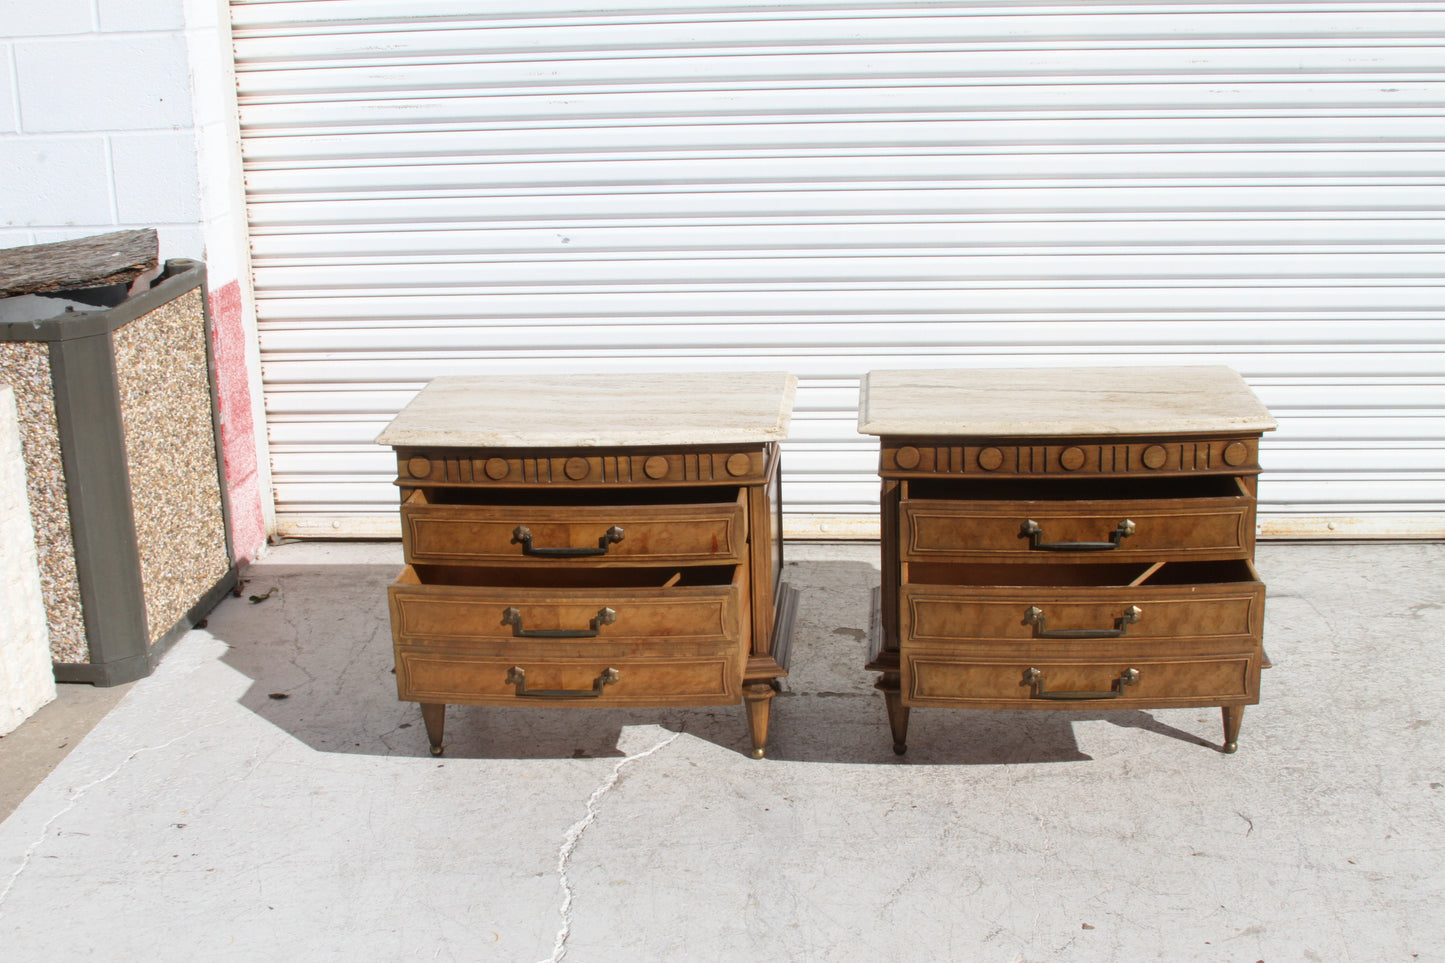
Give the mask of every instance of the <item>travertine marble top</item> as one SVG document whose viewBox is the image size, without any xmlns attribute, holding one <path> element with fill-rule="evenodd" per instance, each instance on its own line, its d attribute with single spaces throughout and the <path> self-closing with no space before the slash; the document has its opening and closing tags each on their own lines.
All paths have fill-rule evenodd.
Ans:
<svg viewBox="0 0 1445 963">
<path fill-rule="evenodd" d="M 859 432 L 882 436 L 1051 436 L 1187 433 L 1271 430 L 1278 423 L 1236 372 L 1225 366 L 887 370 L 870 372 L 863 380 L 860 399 Z"/>
<path fill-rule="evenodd" d="M 424 388 L 376 439 L 378 444 L 391 446 L 492 447 L 613 447 L 751 443 L 784 439 L 788 432 L 797 378 L 783 372 L 710 373 L 664 374 L 517 376 L 457 376 L 437 378 Z"/>
</svg>

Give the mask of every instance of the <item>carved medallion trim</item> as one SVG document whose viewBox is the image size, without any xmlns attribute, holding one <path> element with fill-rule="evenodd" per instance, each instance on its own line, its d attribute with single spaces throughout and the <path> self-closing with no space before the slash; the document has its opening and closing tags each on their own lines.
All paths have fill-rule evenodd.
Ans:
<svg viewBox="0 0 1445 963">
<path fill-rule="evenodd" d="M 711 484 L 758 484 L 764 482 L 777 455 L 776 445 L 767 445 L 753 451 L 724 450 L 718 451 L 642 451 L 578 455 L 574 452 L 554 456 L 500 451 L 398 450 L 397 482 L 403 484 L 478 486 L 557 485 L 594 486 L 652 484 L 666 485 Z"/>
<path fill-rule="evenodd" d="M 1130 474 L 1152 474 L 1176 472 L 1257 473 L 1258 438 L 1223 438 L 1199 439 L 1137 439 L 1126 442 L 1080 443 L 1076 439 L 1049 444 L 1022 443 L 931 445 L 885 438 L 880 453 L 880 473 L 887 475 L 976 475 L 1008 476 Z"/>
</svg>

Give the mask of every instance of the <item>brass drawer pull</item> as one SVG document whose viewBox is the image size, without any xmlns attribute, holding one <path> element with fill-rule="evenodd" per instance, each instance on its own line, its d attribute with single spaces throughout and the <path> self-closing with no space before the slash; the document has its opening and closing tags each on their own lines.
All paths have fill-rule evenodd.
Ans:
<svg viewBox="0 0 1445 963">
<path fill-rule="evenodd" d="M 602 695 L 604 686 L 618 682 L 619 672 L 614 668 L 607 668 L 595 679 L 591 688 L 586 690 L 553 689 L 527 690 L 525 670 L 517 665 L 507 670 L 506 683 L 514 686 L 516 696 L 523 697 L 553 699 L 572 699 L 595 698 Z"/>
<path fill-rule="evenodd" d="M 523 555 L 543 557 L 582 557 L 607 555 L 612 544 L 622 541 L 625 534 L 623 528 L 613 525 L 598 539 L 598 548 L 538 548 L 533 545 L 533 536 L 528 527 L 519 525 L 513 531 L 513 541 L 521 544 Z"/>
<path fill-rule="evenodd" d="M 1122 695 L 1124 687 L 1137 684 L 1141 675 L 1137 669 L 1130 668 L 1123 671 L 1110 690 L 1054 691 L 1046 691 L 1042 672 L 1038 668 L 1031 667 L 1024 672 L 1024 682 L 1032 686 L 1034 698 L 1054 700 L 1096 700 L 1117 698 Z"/>
<path fill-rule="evenodd" d="M 1119 548 L 1122 540 L 1136 533 L 1136 524 L 1130 519 L 1122 520 L 1110 535 L 1108 541 L 1100 542 L 1044 542 L 1042 526 L 1031 518 L 1022 524 L 1019 537 L 1029 537 L 1029 549 L 1040 551 L 1065 552 L 1109 551 Z"/>
<path fill-rule="evenodd" d="M 1041 639 L 1084 639 L 1115 638 L 1125 635 L 1128 625 L 1141 621 L 1143 611 L 1137 606 L 1130 605 L 1115 622 L 1115 628 L 1108 629 L 1050 630 L 1046 628 L 1046 616 L 1043 610 L 1036 606 L 1030 606 L 1025 612 L 1024 623 L 1034 627 L 1033 637 Z"/>
<path fill-rule="evenodd" d="M 602 608 L 590 622 L 590 628 L 572 630 L 566 629 L 528 630 L 523 628 L 523 615 L 517 607 L 508 607 L 503 611 L 502 622 L 513 626 L 513 637 L 542 638 L 588 638 L 597 636 L 601 625 L 615 623 L 618 614 L 609 607 Z"/>
</svg>

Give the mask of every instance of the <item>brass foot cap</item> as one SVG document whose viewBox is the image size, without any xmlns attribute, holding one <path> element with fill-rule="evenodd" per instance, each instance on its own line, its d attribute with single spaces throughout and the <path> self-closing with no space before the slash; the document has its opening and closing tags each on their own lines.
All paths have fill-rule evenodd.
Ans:
<svg viewBox="0 0 1445 963">
<path fill-rule="evenodd" d="M 1223 747 L 1223 752 L 1227 754 L 1236 753 L 1238 746 L 1237 742 L 1228 742 Z"/>
<path fill-rule="evenodd" d="M 434 745 L 430 747 L 430 752 L 432 756 L 441 756 L 444 750 L 444 746 L 438 745 Z"/>
<path fill-rule="evenodd" d="M 906 743 L 895 743 L 893 746 L 893 750 L 896 755 L 902 755 L 906 753 L 907 749 Z"/>
<path fill-rule="evenodd" d="M 765 747 L 758 747 L 751 750 L 750 754 L 752 759 L 762 759 L 765 755 Z"/>
</svg>

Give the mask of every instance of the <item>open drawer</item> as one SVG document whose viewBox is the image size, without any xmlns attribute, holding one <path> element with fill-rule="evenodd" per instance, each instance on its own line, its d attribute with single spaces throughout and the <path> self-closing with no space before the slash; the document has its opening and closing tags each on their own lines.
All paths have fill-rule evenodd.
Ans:
<svg viewBox="0 0 1445 963">
<path fill-rule="evenodd" d="M 689 568 L 671 573 L 661 569 L 578 569 L 556 572 L 525 568 L 506 570 L 465 567 L 410 566 L 389 589 L 399 697 L 419 702 L 488 704 L 689 705 L 738 702 L 750 638 L 739 608 L 746 589 L 746 565 Z"/>
<path fill-rule="evenodd" d="M 547 492 L 454 488 L 417 489 L 401 504 L 404 549 L 409 562 L 423 564 L 627 566 L 713 565 L 739 562 L 746 553 L 746 488 L 661 488 L 628 491 L 570 490 Z"/>
<path fill-rule="evenodd" d="M 747 567 L 741 565 L 681 569 L 672 573 L 658 569 L 583 569 L 555 571 L 409 565 L 389 590 L 395 642 L 471 644 L 486 641 L 504 642 L 511 650 L 525 640 L 595 645 L 614 643 L 640 644 L 691 641 L 738 642 L 742 629 L 739 608 Z"/>
<path fill-rule="evenodd" d="M 905 704 L 985 708 L 1056 708 L 1087 703 L 1107 704 L 1109 708 L 1243 704 L 1258 702 L 1264 586 L 1248 560 L 1222 562 L 1100 565 L 910 566 L 910 582 L 900 588 L 902 694 Z"/>
<path fill-rule="evenodd" d="M 1248 559 L 1218 562 L 1179 562 L 1160 565 L 1124 564 L 1085 566 L 1057 565 L 910 565 L 908 580 L 900 589 L 903 643 L 1003 642 L 1076 642 L 1115 638 L 1126 643 L 1260 635 L 1265 588 Z"/>
<path fill-rule="evenodd" d="M 959 481 L 910 481 L 901 504 L 900 554 L 903 561 L 965 561 L 973 559 L 1034 560 L 1053 563 L 1134 560 L 1240 558 L 1253 554 L 1255 499 L 1234 476 L 1194 476 L 1166 479 Z"/>
</svg>

